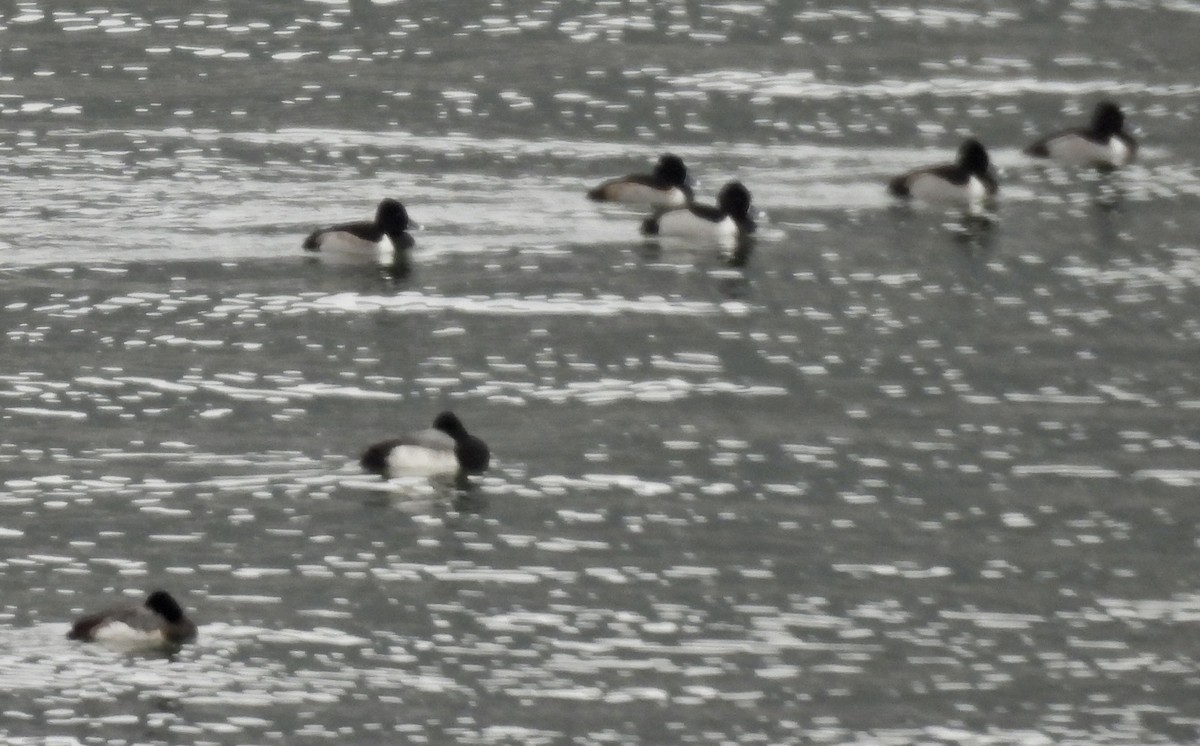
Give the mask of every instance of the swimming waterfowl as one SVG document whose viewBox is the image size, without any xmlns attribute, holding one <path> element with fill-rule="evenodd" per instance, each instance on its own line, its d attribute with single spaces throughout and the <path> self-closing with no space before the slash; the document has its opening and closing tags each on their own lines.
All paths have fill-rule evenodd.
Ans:
<svg viewBox="0 0 1200 746">
<path fill-rule="evenodd" d="M 751 216 L 751 196 L 747 188 L 739 181 L 731 181 L 723 186 L 719 193 L 716 206 L 696 204 L 663 211 L 644 220 L 640 229 L 645 235 L 652 236 L 731 240 L 750 235 L 755 231 L 756 225 Z"/>
<path fill-rule="evenodd" d="M 459 472 L 464 473 L 480 473 L 487 469 L 490 459 L 489 447 L 479 438 L 469 434 L 460 419 L 453 412 L 445 411 L 437 415 L 430 429 L 413 432 L 369 446 L 360 457 L 360 464 L 364 470 L 388 479 L 398 476 L 415 475 L 430 475 Z"/>
<path fill-rule="evenodd" d="M 177 646 L 194 639 L 197 633 L 197 626 L 186 617 L 177 601 L 167 591 L 157 590 L 150 594 L 142 605 L 112 608 L 82 617 L 74 622 L 67 636 L 71 640 L 112 642 L 118 644 L 145 646 Z"/>
<path fill-rule="evenodd" d="M 592 201 L 614 202 L 664 208 L 683 207 L 694 199 L 686 167 L 680 157 L 670 153 L 660 156 L 652 174 L 634 174 L 606 181 L 589 191 L 587 195 Z"/>
<path fill-rule="evenodd" d="M 1104 170 L 1112 170 L 1132 162 L 1136 157 L 1138 146 L 1136 141 L 1125 129 L 1125 117 L 1118 105 L 1110 101 L 1101 101 L 1095 106 L 1090 123 L 1087 127 L 1068 129 L 1043 137 L 1026 148 L 1024 152 L 1033 157 L 1050 159 L 1063 165 L 1078 167 L 1092 167 Z"/>
<path fill-rule="evenodd" d="M 975 205 L 995 196 L 998 190 L 997 182 L 991 172 L 990 159 L 984 146 L 974 138 L 965 141 L 960 145 L 955 162 L 917 169 L 896 177 L 889 182 L 888 189 L 893 196 L 906 199 L 910 198 L 929 203 Z"/>
<path fill-rule="evenodd" d="M 395 199 L 385 198 L 378 204 L 374 220 L 344 223 L 313 231 L 302 244 L 303 249 L 316 252 L 330 252 L 347 254 L 380 255 L 409 248 L 413 242 L 407 231 L 412 225 L 404 205 Z"/>
</svg>

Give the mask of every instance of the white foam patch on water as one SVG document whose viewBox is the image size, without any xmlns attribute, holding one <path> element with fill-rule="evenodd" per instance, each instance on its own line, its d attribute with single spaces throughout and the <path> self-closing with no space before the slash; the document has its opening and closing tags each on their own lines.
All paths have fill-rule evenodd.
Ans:
<svg viewBox="0 0 1200 746">
<path fill-rule="evenodd" d="M 155 390 L 174 393 L 187 394 L 193 393 L 198 390 L 196 385 L 149 377 L 129 376 L 116 377 L 110 381 L 92 375 L 91 377 L 74 379 L 80 383 L 87 382 L 95 386 L 107 388 L 122 384 L 128 384 L 136 386 L 143 386 Z"/>
<path fill-rule="evenodd" d="M 524 397 L 559 402 L 577 401 L 594 405 L 602 405 L 632 400 L 646 402 L 672 402 L 696 395 L 730 395 L 740 397 L 766 397 L 787 396 L 787 389 L 780 386 L 715 381 L 693 382 L 681 378 L 651 379 L 605 378 L 597 380 L 572 382 L 560 387 L 544 386 L 532 386 L 527 383 L 508 384 L 502 381 L 490 381 L 481 388 L 483 393 L 492 394 L 512 390 Z"/>
<path fill-rule="evenodd" d="M 400 394 L 391 392 L 368 390 L 360 387 L 322 383 L 309 383 L 280 388 L 283 391 L 311 395 L 316 398 L 371 400 L 372 401 L 397 401 L 405 398 Z"/>
<path fill-rule="evenodd" d="M 898 577 L 919 580 L 940 578 L 949 576 L 954 573 L 950 568 L 943 566 L 919 567 L 906 564 L 861 564 L 839 563 L 832 566 L 835 571 L 847 573 L 857 577 L 879 576 L 884 577 Z"/>
<path fill-rule="evenodd" d="M 1168 599 L 1134 599 L 1102 598 L 1097 601 L 1105 612 L 1115 619 L 1134 619 L 1150 621 L 1168 621 L 1174 623 L 1191 625 L 1200 622 L 1200 594 L 1188 593 L 1174 596 Z"/>
<path fill-rule="evenodd" d="M 980 628 L 1006 630 L 1027 630 L 1038 624 L 1046 623 L 1046 618 L 1040 615 L 974 610 L 968 611 L 944 610 L 938 613 L 944 619 L 969 621 Z"/>
<path fill-rule="evenodd" d="M 319 627 L 311 630 L 262 630 L 256 637 L 261 641 L 270 643 L 287 644 L 323 645 L 341 647 L 364 646 L 370 641 L 366 638 L 345 633 L 335 629 L 323 627 Z"/>
<path fill-rule="evenodd" d="M 990 79 L 978 77 L 930 76 L 924 79 L 908 80 L 896 78 L 876 81 L 832 82 L 807 70 L 786 73 L 764 72 L 749 70 L 723 70 L 676 76 L 670 79 L 672 84 L 683 89 L 752 94 L 765 97 L 813 100 L 836 100 L 849 96 L 893 100 L 924 96 L 983 96 L 1010 97 L 1018 93 L 1047 94 L 1059 96 L 1108 95 L 1122 87 L 1119 81 L 1104 79 L 1069 81 L 1030 76 L 1007 76 Z M 1139 84 L 1138 88 L 1148 95 L 1173 96 L 1200 94 L 1200 86 L 1193 83 L 1183 84 L 1173 82 L 1169 85 Z"/>
<path fill-rule="evenodd" d="M 1011 473 L 1018 477 L 1044 476 L 1048 475 L 1061 477 L 1091 479 L 1116 479 L 1121 476 L 1119 472 L 1105 467 L 1090 465 L 1062 464 L 1039 464 L 1037 465 L 1020 465 L 1012 467 Z"/>
<path fill-rule="evenodd" d="M 543 551 L 558 552 L 597 551 L 603 551 L 610 547 L 610 542 L 560 538 L 552 538 L 541 541 L 535 542 L 536 548 Z"/>
<path fill-rule="evenodd" d="M 1174 487 L 1192 487 L 1200 485 L 1200 470 L 1192 469 L 1145 469 L 1134 472 L 1133 479 L 1150 480 L 1155 480 Z"/>
<path fill-rule="evenodd" d="M 33 417 L 51 419 L 64 419 L 81 421 L 88 419 L 87 413 L 79 411 L 62 409 L 55 409 L 32 407 L 5 407 L 5 412 Z"/>
<path fill-rule="evenodd" d="M 1099 405 L 1105 403 L 1105 398 L 1097 395 L 1076 395 L 1061 393 L 1023 393 L 1012 392 L 1003 394 L 1005 399 L 1014 403 L 1037 404 L 1052 404 L 1077 406 L 1082 405 Z"/>
<path fill-rule="evenodd" d="M 593 473 L 582 475 L 583 483 L 604 489 L 616 487 L 630 491 L 639 496 L 648 497 L 669 494 L 673 488 L 668 484 L 660 482 L 650 481 L 631 475 L 607 474 L 598 474 Z"/>
<path fill-rule="evenodd" d="M 556 613 L 519 611 L 488 616 L 480 619 L 480 624 L 490 630 L 500 632 L 533 632 L 539 627 L 547 627 L 557 630 L 565 630 L 568 626 L 568 620 L 565 615 Z"/>
<path fill-rule="evenodd" d="M 672 316 L 701 316 L 719 314 L 722 305 L 697 301 L 670 300 L 663 298 L 589 300 L 577 297 L 513 298 L 461 297 L 438 296 L 419 293 L 402 293 L 396 296 L 369 296 L 353 293 L 340 293 L 297 304 L 320 310 L 336 310 L 354 313 L 371 313 L 383 310 L 399 313 L 424 313 L 448 310 L 470 314 L 503 315 L 558 315 L 611 316 L 627 313 Z"/>
<path fill-rule="evenodd" d="M 1002 515 L 1001 520 L 1006 527 L 1013 528 L 1030 528 L 1036 525 L 1034 521 L 1024 514 L 1015 512 L 1010 512 Z"/>
<path fill-rule="evenodd" d="M 424 569 L 433 577 L 441 581 L 480 584 L 525 585 L 540 583 L 543 579 L 540 574 L 528 571 L 485 568 L 464 568 L 434 567 L 430 566 Z"/>
<path fill-rule="evenodd" d="M 640 656 L 649 655 L 666 655 L 686 657 L 732 656 L 742 654 L 760 656 L 777 655 L 784 651 L 817 651 L 841 653 L 871 653 L 881 651 L 881 645 L 866 643 L 833 643 L 805 640 L 794 636 L 776 635 L 768 639 L 756 640 L 746 639 L 692 638 L 676 644 L 663 643 L 634 638 L 616 638 L 596 639 L 590 647 L 602 651 L 626 651 Z"/>
</svg>

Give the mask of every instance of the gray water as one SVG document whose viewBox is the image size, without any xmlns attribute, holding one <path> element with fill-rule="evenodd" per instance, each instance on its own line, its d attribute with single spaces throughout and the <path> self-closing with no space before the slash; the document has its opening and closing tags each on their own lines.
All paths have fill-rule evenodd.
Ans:
<svg viewBox="0 0 1200 746">
<path fill-rule="evenodd" d="M 7 2 L 0 4 L 0 734 L 3 744 L 356 743 L 575 744 L 1191 744 L 1200 736 L 1198 497 L 1200 293 L 1197 2 L 797 3 L 504 2 Z M 595 207 L 582 194 L 600 179 L 644 168 L 667 149 L 684 156 L 707 199 L 730 177 L 746 182 L 765 218 L 750 255 L 642 242 L 636 211 Z M 441 480 L 384 482 L 361 474 L 354 461 L 367 443 L 424 425 L 448 407 L 493 446 L 494 468 L 463 489 Z M 1001 170 L 1001 202 L 991 228 L 889 203 L 882 186 L 895 172 L 947 158 L 967 134 L 983 139 Z M 128 654 L 64 639 L 75 615 L 167 587 L 201 626 L 200 638 L 173 657 Z M 1144 147 L 1137 164 L 1109 177 L 1069 173 L 1028 161 L 1019 149 L 1039 133 L 1082 120 L 1104 96 L 1119 100 Z M 369 217 L 381 196 L 398 196 L 423 226 L 405 272 L 305 255 L 298 245 L 313 226 Z"/>
</svg>

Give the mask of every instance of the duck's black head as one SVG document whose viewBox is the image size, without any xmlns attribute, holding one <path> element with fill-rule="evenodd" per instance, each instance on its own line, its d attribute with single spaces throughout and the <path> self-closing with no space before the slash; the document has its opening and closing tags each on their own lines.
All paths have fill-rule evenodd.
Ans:
<svg viewBox="0 0 1200 746">
<path fill-rule="evenodd" d="M 748 219 L 751 208 L 751 196 L 747 188 L 740 181 L 731 181 L 723 186 L 717 196 L 718 206 L 722 212 L 731 216 L 736 220 L 743 220 Z"/>
<path fill-rule="evenodd" d="M 978 140 L 971 138 L 961 143 L 957 156 L 957 165 L 968 173 L 977 176 L 987 175 L 990 168 L 990 160 L 985 148 Z"/>
<path fill-rule="evenodd" d="M 449 411 L 442 411 L 435 419 L 433 423 L 433 428 L 446 434 L 457 440 L 467 436 L 468 434 L 466 428 L 456 415 Z"/>
<path fill-rule="evenodd" d="M 682 187 L 687 185 L 688 179 L 687 169 L 681 158 L 676 155 L 668 153 L 661 156 L 658 161 L 654 170 L 655 176 L 670 184 Z"/>
<path fill-rule="evenodd" d="M 150 594 L 145 603 L 146 607 L 160 615 L 169 622 L 176 623 L 183 619 L 183 611 L 177 602 L 168 592 L 161 590 L 156 590 Z"/>
<path fill-rule="evenodd" d="M 376 225 L 382 230 L 389 235 L 406 231 L 409 227 L 410 223 L 409 217 L 405 208 L 398 200 L 387 198 L 380 202 L 377 208 L 375 219 Z"/>
<path fill-rule="evenodd" d="M 1123 131 L 1125 122 L 1123 113 L 1118 105 L 1110 101 L 1101 101 L 1096 106 L 1093 113 L 1091 127 L 1095 134 L 1104 137 L 1114 135 Z"/>
</svg>

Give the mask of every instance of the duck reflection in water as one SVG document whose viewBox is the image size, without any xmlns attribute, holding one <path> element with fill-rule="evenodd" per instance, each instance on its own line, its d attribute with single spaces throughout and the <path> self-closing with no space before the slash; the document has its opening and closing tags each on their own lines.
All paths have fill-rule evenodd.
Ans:
<svg viewBox="0 0 1200 746">
<path fill-rule="evenodd" d="M 953 238 L 960 248 L 968 253 L 979 254 L 990 252 L 993 246 L 994 232 L 997 224 L 995 219 L 990 215 L 978 214 L 968 214 L 963 216 L 962 222 L 951 227 Z"/>
</svg>

